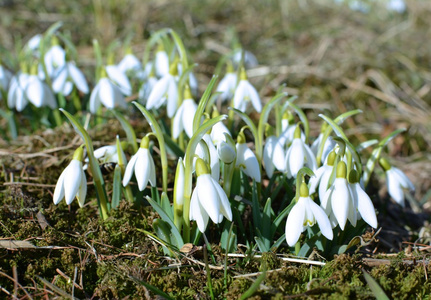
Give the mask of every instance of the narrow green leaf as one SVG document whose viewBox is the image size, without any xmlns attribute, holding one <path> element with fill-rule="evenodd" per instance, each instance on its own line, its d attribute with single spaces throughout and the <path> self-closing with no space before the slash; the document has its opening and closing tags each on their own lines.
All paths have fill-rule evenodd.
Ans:
<svg viewBox="0 0 431 300">
<path fill-rule="evenodd" d="M 385 293 L 384 291 L 372 276 L 367 273 L 363 268 L 362 270 L 363 274 L 367 282 L 367 283 L 377 300 L 389 300 L 389 298 Z"/>
<path fill-rule="evenodd" d="M 117 164 L 114 171 L 113 182 L 113 192 L 111 202 L 111 207 L 112 209 L 116 209 L 119 205 L 121 196 L 122 182 L 121 176 L 122 170 L 121 172 L 121 167 Z"/>
<path fill-rule="evenodd" d="M 129 276 L 131 279 L 140 284 L 144 286 L 145 286 L 145 288 L 149 290 L 155 294 L 164 298 L 165 299 L 170 300 L 174 300 L 176 299 L 172 297 L 150 284 L 134 276 Z"/>
<path fill-rule="evenodd" d="M 268 252 L 270 249 L 266 244 L 262 238 L 259 235 L 261 235 L 260 231 L 257 228 L 256 232 L 258 235 L 254 237 L 258 247 L 261 252 Z"/>
<path fill-rule="evenodd" d="M 240 300 L 244 300 L 250 298 L 259 288 L 261 283 L 266 277 L 266 267 L 264 270 L 253 283 L 247 291 L 241 295 Z"/>
<path fill-rule="evenodd" d="M 269 247 L 270 249 L 270 244 L 273 240 L 273 236 L 271 235 L 271 231 L 272 217 L 273 213 L 271 205 L 271 200 L 272 199 L 268 198 L 263 210 L 262 219 L 262 232 L 263 240 L 268 249 Z"/>
<path fill-rule="evenodd" d="M 382 147 L 386 146 L 389 142 L 399 134 L 406 131 L 405 127 L 400 129 L 396 130 L 389 134 L 389 135 L 379 142 L 379 146 Z"/>
<path fill-rule="evenodd" d="M 163 192 L 161 196 L 161 206 L 162 208 L 170 218 L 172 220 L 174 220 L 173 208 L 166 193 Z"/>
<path fill-rule="evenodd" d="M 135 132 L 132 126 L 131 125 L 122 114 L 113 109 L 109 111 L 111 111 L 120 123 L 122 127 L 126 134 L 129 144 L 132 145 L 133 151 L 135 154 L 138 150 L 138 146 Z"/>
<path fill-rule="evenodd" d="M 196 132 L 200 126 L 203 114 L 210 99 L 211 93 L 217 80 L 217 76 L 213 76 L 207 87 L 198 104 L 198 105 L 193 121 L 193 132 Z"/>
</svg>

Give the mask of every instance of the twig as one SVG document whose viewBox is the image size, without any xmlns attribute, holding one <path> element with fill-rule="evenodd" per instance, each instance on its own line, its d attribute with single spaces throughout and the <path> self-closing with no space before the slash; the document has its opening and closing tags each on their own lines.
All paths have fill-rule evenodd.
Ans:
<svg viewBox="0 0 431 300">
<path fill-rule="evenodd" d="M 57 267 L 56 271 L 57 273 L 69 282 L 72 282 L 72 279 L 64 273 L 59 269 Z M 75 281 L 74 279 L 73 284 L 73 286 L 81 290 L 83 290 L 81 286 L 78 285 Z M 73 288 L 72 290 L 72 297 L 73 295 Z M 75 269 L 76 271 L 76 268 Z"/>
<path fill-rule="evenodd" d="M 30 295 L 25 289 L 19 282 L 16 282 L 17 286 L 19 286 L 23 291 L 29 299 L 33 299 Z M 14 285 L 15 283 L 15 282 L 14 278 L 11 277 L 5 273 L 1 271 L 0 270 L 0 275 L 5 277 L 13 281 L 14 281 Z"/>
<path fill-rule="evenodd" d="M 326 264 L 326 263 L 318 261 L 309 260 L 301 259 L 290 258 L 280 257 L 283 261 L 286 261 L 296 263 L 301 263 L 313 265 L 320 265 L 322 266 Z M 240 257 L 244 258 L 246 256 L 243 254 L 236 254 L 232 253 L 227 255 L 230 257 Z M 260 255 L 254 255 L 254 257 L 259 258 L 263 257 Z"/>
</svg>

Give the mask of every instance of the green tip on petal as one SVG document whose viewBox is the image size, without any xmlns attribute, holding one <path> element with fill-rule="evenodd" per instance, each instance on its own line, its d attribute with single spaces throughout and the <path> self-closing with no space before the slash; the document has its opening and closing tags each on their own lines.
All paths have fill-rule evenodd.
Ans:
<svg viewBox="0 0 431 300">
<path fill-rule="evenodd" d="M 232 65 L 231 61 L 228 60 L 226 64 L 226 72 L 229 73 L 233 73 L 234 71 L 233 65 Z"/>
<path fill-rule="evenodd" d="M 244 67 L 241 67 L 240 76 L 240 80 L 247 80 L 247 75 L 245 70 Z"/>
<path fill-rule="evenodd" d="M 300 124 L 297 124 L 296 128 L 295 129 L 294 135 L 294 139 L 301 138 L 301 133 Z"/>
<path fill-rule="evenodd" d="M 83 161 L 84 155 L 84 147 L 83 145 L 81 146 L 75 150 L 73 157 L 73 160 L 77 160 L 81 162 Z"/>
<path fill-rule="evenodd" d="M 334 165 L 336 157 L 336 155 L 335 151 L 331 151 L 328 156 L 327 163 L 327 165 L 332 166 Z"/>
<path fill-rule="evenodd" d="M 24 73 L 28 73 L 28 67 L 27 65 L 24 61 L 20 63 L 20 68 L 23 74 Z"/>
<path fill-rule="evenodd" d="M 220 114 L 216 107 L 217 106 L 213 106 L 212 114 L 212 118 L 215 118 L 219 116 Z"/>
<path fill-rule="evenodd" d="M 239 135 L 238 133 L 237 142 L 238 144 L 242 144 L 246 143 L 246 139 L 244 134 L 243 131 L 240 131 Z"/>
<path fill-rule="evenodd" d="M 148 149 L 149 147 L 149 141 L 150 141 L 148 136 L 144 136 L 142 139 L 140 144 L 140 148 Z"/>
<path fill-rule="evenodd" d="M 131 54 L 133 54 L 132 48 L 129 46 L 128 46 L 125 52 L 126 55 Z"/>
<path fill-rule="evenodd" d="M 282 117 L 283 120 L 288 120 L 288 124 L 293 124 L 294 120 L 294 117 L 292 113 L 288 110 L 286 111 L 285 111 Z"/>
<path fill-rule="evenodd" d="M 196 163 L 196 168 L 195 166 L 196 173 L 198 177 L 201 175 L 208 174 L 210 173 L 206 163 L 201 158 L 197 158 Z"/>
<path fill-rule="evenodd" d="M 300 197 L 308 197 L 309 195 L 309 190 L 306 184 L 304 183 L 306 182 L 302 182 L 301 184 L 299 193 Z"/>
<path fill-rule="evenodd" d="M 178 74 L 178 69 L 177 67 L 178 61 L 176 58 L 173 63 L 170 66 L 169 73 L 173 76 L 177 76 Z"/>
<path fill-rule="evenodd" d="M 385 158 L 380 158 L 379 162 L 380 166 L 384 169 L 385 172 L 391 169 L 392 167 L 388 160 Z"/>
<path fill-rule="evenodd" d="M 274 130 L 273 127 L 267 123 L 266 122 L 265 129 L 265 136 L 268 137 L 273 135 L 274 133 L 273 134 Z"/>
<path fill-rule="evenodd" d="M 37 64 L 33 63 L 35 64 L 32 64 L 30 71 L 30 74 L 33 75 L 37 75 L 38 73 L 38 68 Z"/>
<path fill-rule="evenodd" d="M 349 177 L 348 179 L 349 183 L 354 184 L 354 183 L 358 183 L 359 181 L 359 177 L 358 172 L 354 169 L 352 169 L 349 173 Z"/>
<path fill-rule="evenodd" d="M 57 37 L 54 35 L 53 35 L 51 39 L 51 46 L 54 46 L 59 45 L 59 41 Z"/>
<path fill-rule="evenodd" d="M 336 178 L 346 178 L 347 174 L 347 170 L 346 165 L 344 161 L 340 161 L 337 165 L 336 176 Z"/>
<path fill-rule="evenodd" d="M 188 84 L 186 84 L 184 88 L 184 99 L 193 99 L 193 98 L 190 88 Z"/>
<path fill-rule="evenodd" d="M 105 68 L 100 68 L 100 78 L 106 78 L 107 77 L 107 73 Z"/>
</svg>

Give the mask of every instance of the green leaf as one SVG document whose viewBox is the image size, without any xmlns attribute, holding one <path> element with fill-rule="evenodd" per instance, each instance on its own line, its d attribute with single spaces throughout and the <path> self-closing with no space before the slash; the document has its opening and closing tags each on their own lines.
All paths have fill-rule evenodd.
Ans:
<svg viewBox="0 0 431 300">
<path fill-rule="evenodd" d="M 271 200 L 272 199 L 268 198 L 263 210 L 262 219 L 262 232 L 263 240 L 268 249 L 267 251 L 269 251 L 270 245 L 273 239 L 273 235 L 272 237 L 271 232 L 272 217 L 273 213 L 271 205 Z"/>
<path fill-rule="evenodd" d="M 163 192 L 161 196 L 161 206 L 166 213 L 167 213 L 171 220 L 174 220 L 173 209 L 173 208 L 166 193 Z"/>
<path fill-rule="evenodd" d="M 250 117 L 248 115 L 237 109 L 229 107 L 229 109 L 233 110 L 234 112 L 240 116 L 249 128 L 252 133 L 253 137 L 254 137 L 255 143 L 258 142 L 258 131 L 254 123 Z"/>
<path fill-rule="evenodd" d="M 127 120 L 126 120 L 122 114 L 113 109 L 109 111 L 111 111 L 120 123 L 122 127 L 126 134 L 127 138 L 129 144 L 132 145 L 133 151 L 135 154 L 138 150 L 138 146 L 135 132 L 133 128 Z"/>
<path fill-rule="evenodd" d="M 253 223 L 256 229 L 261 229 L 261 228 L 263 225 L 260 209 L 260 205 L 259 200 L 257 194 L 257 186 L 255 181 L 253 179 L 252 196 L 252 207 Z"/>
<path fill-rule="evenodd" d="M 116 209 L 118 206 L 120 201 L 121 195 L 122 184 L 121 175 L 121 167 L 117 164 L 114 171 L 113 182 L 113 192 L 111 202 L 111 207 L 112 209 Z"/>
<path fill-rule="evenodd" d="M 367 283 L 371 290 L 373 294 L 376 298 L 378 300 L 389 300 L 389 298 L 385 293 L 384 291 L 372 276 L 367 273 L 363 268 L 362 270 L 363 274 Z"/>
<path fill-rule="evenodd" d="M 255 236 L 255 240 L 260 251 L 263 252 L 268 252 L 270 250 L 269 248 L 260 236 Z M 257 228 L 256 230 L 258 235 L 261 235 L 260 231 Z"/>
<path fill-rule="evenodd" d="M 217 80 L 217 76 L 213 76 L 205 91 L 200 100 L 193 120 L 193 132 L 197 131 L 201 124 L 201 122 L 202 116 L 210 99 L 211 93 L 215 84 Z"/>
<path fill-rule="evenodd" d="M 175 299 L 164 292 L 144 281 L 134 276 L 129 276 L 131 279 L 138 283 L 142 285 L 147 289 L 149 290 L 155 294 L 164 298 L 164 299 L 171 300 L 175 300 Z"/>
<path fill-rule="evenodd" d="M 266 277 L 266 268 L 264 268 L 264 270 L 253 283 L 247 291 L 241 295 L 240 300 L 244 300 L 250 298 L 259 288 L 261 283 Z"/>
</svg>

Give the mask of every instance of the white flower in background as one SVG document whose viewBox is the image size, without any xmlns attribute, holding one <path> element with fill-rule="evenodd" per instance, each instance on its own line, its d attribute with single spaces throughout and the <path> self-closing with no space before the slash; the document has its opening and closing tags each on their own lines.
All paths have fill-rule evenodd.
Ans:
<svg viewBox="0 0 431 300">
<path fill-rule="evenodd" d="M 275 168 L 273 156 L 275 147 L 277 143 L 278 139 L 272 132 L 273 130 L 270 125 L 267 124 L 266 129 L 266 136 L 265 145 L 263 151 L 263 162 L 268 178 L 271 178 L 274 172 Z M 284 160 L 284 155 L 282 155 L 282 156 L 277 159 L 281 160 Z"/>
<path fill-rule="evenodd" d="M 60 67 L 52 84 L 53 92 L 60 93 L 60 91 L 63 95 L 68 96 L 71 92 L 74 84 L 78 90 L 85 94 L 89 93 L 89 88 L 86 80 L 84 75 L 80 69 L 78 69 L 73 61 L 69 61 Z"/>
<path fill-rule="evenodd" d="M 232 136 L 230 132 L 226 126 L 221 122 L 218 122 L 212 127 L 210 135 L 213 142 L 216 146 L 219 142 L 223 141 L 227 141 L 226 140 L 225 134 Z M 213 113 L 213 118 L 218 116 L 218 113 Z"/>
<path fill-rule="evenodd" d="M 326 140 L 323 149 L 321 160 L 323 162 L 325 161 L 328 154 L 333 150 L 336 145 L 336 143 L 330 135 Z M 318 136 L 316 140 L 312 143 L 311 148 L 312 151 L 316 157 L 317 157 L 319 149 L 320 149 L 323 138 L 323 130 Z M 326 128 L 326 126 L 323 127 Z"/>
<path fill-rule="evenodd" d="M 238 65 L 240 64 L 241 58 L 244 52 L 244 58 L 243 62 L 246 68 L 251 68 L 255 67 L 259 64 L 255 55 L 249 51 L 245 50 L 245 51 L 241 48 L 237 48 L 234 53 L 233 57 L 232 58 L 235 64 Z"/>
<path fill-rule="evenodd" d="M 227 164 L 229 164 L 233 162 L 236 158 L 236 148 L 231 146 L 230 144 L 224 141 L 220 141 L 217 145 L 217 151 L 219 159 L 223 162 Z"/>
<path fill-rule="evenodd" d="M 34 71 L 29 75 L 27 79 L 27 83 L 25 87 L 25 95 L 29 101 L 37 107 L 47 106 L 53 109 L 57 108 L 56 100 L 52 91 L 47 84 L 40 79 L 36 73 L 37 68 L 35 65 Z"/>
<path fill-rule="evenodd" d="M 301 135 L 301 131 L 298 125 L 295 130 L 294 137 L 291 145 L 287 151 L 285 157 L 285 171 L 288 178 L 295 177 L 300 169 L 305 166 L 309 167 L 313 172 L 317 169 L 317 164 L 316 159 L 309 146 L 302 140 Z"/>
<path fill-rule="evenodd" d="M 190 71 L 188 76 L 189 78 L 188 82 L 186 83 L 188 84 L 191 91 L 194 96 L 197 96 L 198 92 L 198 82 L 194 73 Z M 182 65 L 180 61 L 178 61 L 177 66 L 179 76 L 180 78 L 183 72 L 182 69 L 183 69 Z"/>
<path fill-rule="evenodd" d="M 129 46 L 126 51 L 126 53 L 122 60 L 117 65 L 120 71 L 126 74 L 132 73 L 130 74 L 134 75 L 138 73 L 138 72 L 142 70 L 142 65 L 138 58 L 133 54 L 132 50 Z"/>
<path fill-rule="evenodd" d="M 39 48 L 40 43 L 42 39 L 42 34 L 37 34 L 30 38 L 26 44 L 26 46 L 29 50 L 34 51 L 38 50 Z"/>
<path fill-rule="evenodd" d="M 64 197 L 67 204 L 70 205 L 75 197 L 77 198 L 80 208 L 84 205 L 87 189 L 87 183 L 85 174 L 82 168 L 83 148 L 79 147 L 75 152 L 72 160 L 68 166 L 64 170 L 61 174 L 58 180 L 55 188 L 53 198 L 53 202 L 57 205 Z"/>
<path fill-rule="evenodd" d="M 184 130 L 190 139 L 193 135 L 193 120 L 197 109 L 197 105 L 192 98 L 191 92 L 188 86 L 185 86 L 185 92 L 184 99 L 181 105 L 178 109 L 175 115 L 173 122 L 173 138 L 178 138 L 181 132 Z"/>
<path fill-rule="evenodd" d="M 94 150 L 93 154 L 94 156 L 97 160 L 99 164 L 110 163 L 110 162 L 114 163 L 118 163 L 119 161 L 118 153 L 116 144 L 112 145 L 109 145 L 103 146 L 95 150 Z M 86 170 L 88 166 L 89 160 L 87 156 L 84 160 L 85 164 L 83 167 L 84 170 Z M 127 159 L 123 151 L 119 154 L 122 156 L 122 160 L 126 163 Z M 127 142 L 123 141 L 122 143 L 121 141 L 121 146 L 124 150 L 127 146 Z"/>
<path fill-rule="evenodd" d="M 13 76 L 13 74 L 6 68 L 2 65 L 1 66 L 1 61 L 0 63 L 0 90 L 5 91 L 7 91 L 9 87 L 10 82 Z M 0 101 L 2 98 L 2 93 L 0 93 Z"/>
<path fill-rule="evenodd" d="M 112 109 L 119 106 L 119 107 L 126 108 L 127 104 L 125 100 L 123 95 L 117 85 L 110 81 L 110 79 L 106 77 L 106 73 L 102 71 L 102 75 L 98 82 L 91 93 L 90 98 L 90 103 L 89 105 L 91 113 L 95 114 L 102 103 L 106 108 Z"/>
<path fill-rule="evenodd" d="M 25 87 L 26 87 L 29 75 L 24 69 L 23 71 L 12 77 L 9 87 L 7 99 L 8 107 L 12 109 L 15 108 L 20 113 L 28 104 L 28 100 L 25 95 Z"/>
<path fill-rule="evenodd" d="M 154 88 L 158 80 L 152 73 L 150 75 L 144 82 L 141 86 L 138 96 L 139 96 L 139 102 L 142 104 L 146 104 L 148 98 L 151 92 Z"/>
<path fill-rule="evenodd" d="M 330 219 L 333 229 L 338 224 L 343 231 L 348 219 L 354 227 L 356 226 L 357 218 L 357 208 L 358 206 L 356 202 L 357 199 L 353 196 L 348 184 L 346 177 L 346 165 L 343 161 L 339 161 L 337 165 L 336 178 L 333 184 L 326 192 L 324 196 L 321 200 L 321 205 Z"/>
<path fill-rule="evenodd" d="M 319 193 L 319 199 L 323 199 L 324 196 L 328 188 L 329 188 L 330 182 L 329 182 L 334 166 L 336 155 L 335 151 L 331 151 L 326 162 L 320 167 L 315 171 L 315 176 L 310 178 L 309 185 L 310 185 L 309 190 L 310 194 L 313 194 L 316 190 L 317 186 L 319 186 L 318 195 Z"/>
<path fill-rule="evenodd" d="M 128 163 L 124 174 L 123 181 L 123 186 L 127 186 L 131 178 L 133 173 L 134 173 L 137 181 L 139 190 L 143 191 L 146 187 L 149 181 L 152 187 L 156 187 L 156 182 L 155 165 L 152 157 L 149 151 L 149 138 L 146 136 L 142 139 L 140 147 L 137 152 L 133 155 Z"/>
<path fill-rule="evenodd" d="M 59 45 L 59 43 L 58 39 L 54 36 L 53 36 L 51 41 L 52 45 L 45 54 L 44 59 L 44 61 L 46 68 L 48 76 L 52 78 L 55 74 L 57 69 L 63 66 L 66 62 L 66 53 L 64 49 Z"/>
<path fill-rule="evenodd" d="M 257 112 L 261 113 L 262 107 L 261 100 L 259 95 L 255 88 L 251 85 L 247 78 L 245 70 L 242 67 L 240 75 L 240 80 L 236 88 L 234 95 L 233 104 L 235 108 L 245 113 L 247 107 L 247 103 L 250 101 Z"/>
<path fill-rule="evenodd" d="M 391 11 L 394 11 L 398 13 L 402 13 L 406 11 L 406 5 L 404 1 L 402 0 L 389 0 L 386 6 L 387 9 Z"/>
<path fill-rule="evenodd" d="M 251 149 L 247 146 L 245 136 L 243 132 L 240 132 L 237 139 L 236 149 L 237 155 L 236 163 L 236 167 L 240 168 L 246 175 L 253 179 L 257 182 L 261 182 L 261 176 L 260 171 L 259 164 L 255 155 Z"/>
<path fill-rule="evenodd" d="M 308 189 L 305 183 L 303 182 L 300 187 L 300 196 L 297 203 L 292 208 L 287 218 L 285 230 L 286 240 L 289 246 L 294 246 L 297 242 L 301 234 L 306 228 L 311 227 L 317 222 L 321 232 L 327 239 L 332 240 L 333 238 L 333 231 L 329 220 L 324 210 L 311 199 L 308 193 Z"/>
<path fill-rule="evenodd" d="M 116 84 L 120 90 L 123 95 L 130 96 L 132 93 L 132 89 L 131 84 L 125 73 L 121 71 L 117 65 L 113 64 L 108 64 L 105 68 L 107 74 L 110 80 Z"/>
<path fill-rule="evenodd" d="M 389 194 L 397 203 L 403 207 L 405 207 L 405 191 L 415 192 L 415 188 L 413 184 L 405 174 L 399 169 L 390 165 L 388 161 L 383 157 L 379 162 L 382 167 L 385 171 L 387 183 L 387 189 Z"/>
<path fill-rule="evenodd" d="M 176 80 L 177 71 L 176 64 L 174 64 L 170 71 L 157 81 L 149 96 L 145 107 L 149 110 L 153 108 L 157 109 L 167 102 L 167 113 L 168 117 L 172 118 L 174 116 L 178 106 L 178 88 Z"/>
<path fill-rule="evenodd" d="M 157 77 L 162 77 L 168 74 L 170 70 L 169 59 L 167 54 L 165 50 L 164 49 L 162 44 L 159 44 L 159 46 L 155 56 L 155 60 L 154 65 Z"/>
<path fill-rule="evenodd" d="M 217 87 L 216 92 L 220 92 L 221 93 L 218 98 L 219 100 L 223 102 L 232 99 L 232 98 L 234 94 L 237 82 L 237 76 L 236 72 L 234 72 L 233 68 L 229 63 L 228 66 L 227 71 L 225 75 L 220 81 Z"/>
<path fill-rule="evenodd" d="M 355 203 L 357 204 L 357 210 L 359 213 L 358 218 L 360 217 L 373 228 L 377 228 L 377 219 L 375 211 L 374 206 L 370 198 L 367 194 L 362 188 L 359 182 L 359 177 L 357 171 L 352 169 L 349 174 L 349 187 Z"/>
<path fill-rule="evenodd" d="M 208 168 L 202 159 L 198 158 L 196 162 L 196 171 L 197 177 L 196 186 L 191 196 L 190 209 L 190 215 L 189 213 L 190 220 L 195 220 L 200 231 L 204 233 L 210 217 L 215 224 L 221 223 L 223 219 L 223 216 L 230 221 L 232 221 L 232 213 L 229 201 L 226 194 L 217 181 L 213 179 L 209 172 Z"/>
</svg>

